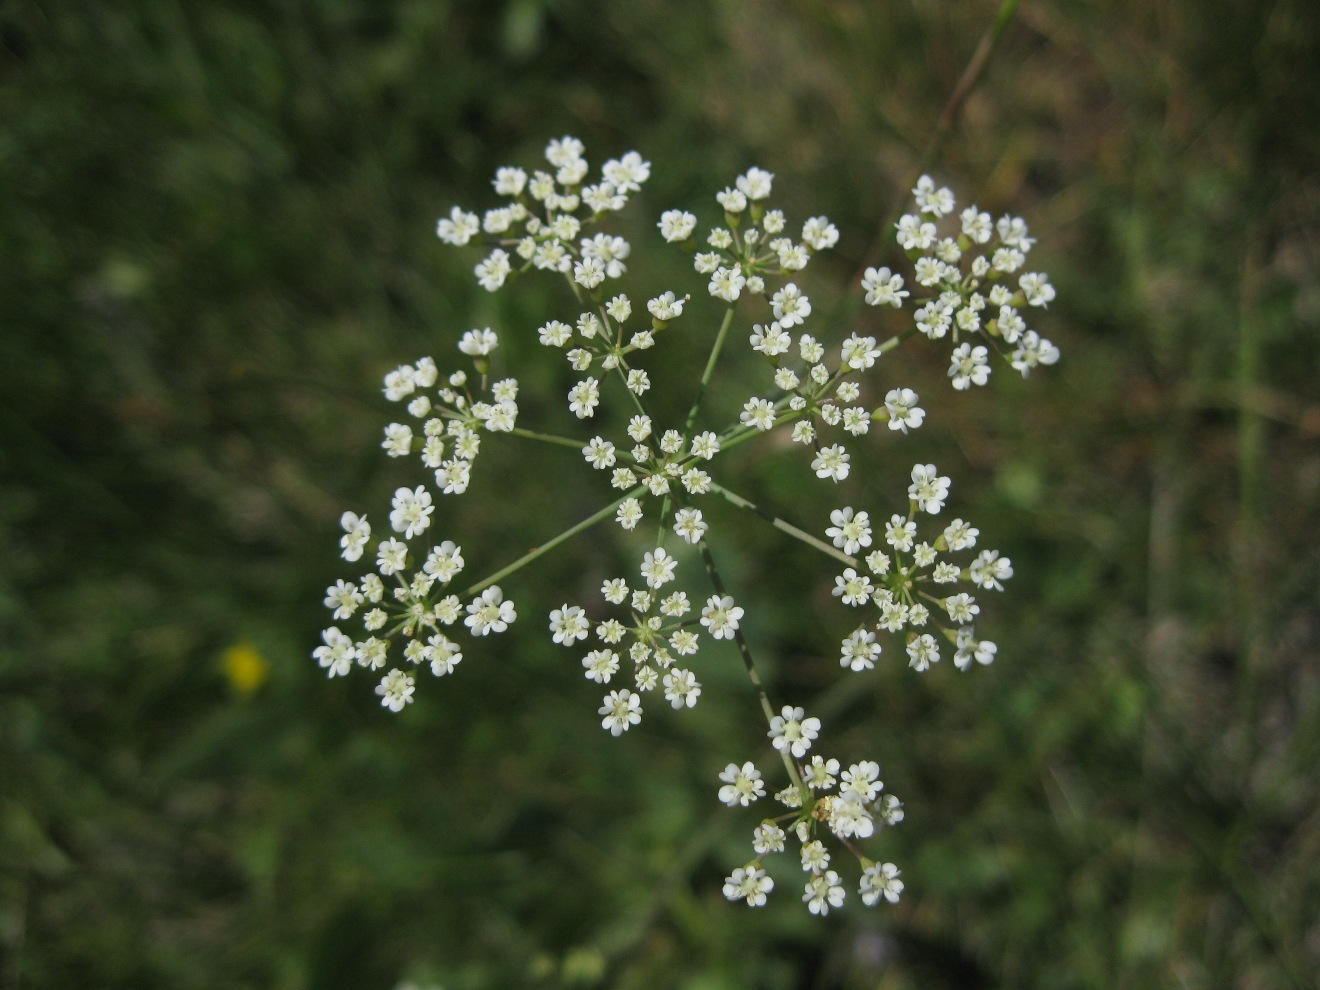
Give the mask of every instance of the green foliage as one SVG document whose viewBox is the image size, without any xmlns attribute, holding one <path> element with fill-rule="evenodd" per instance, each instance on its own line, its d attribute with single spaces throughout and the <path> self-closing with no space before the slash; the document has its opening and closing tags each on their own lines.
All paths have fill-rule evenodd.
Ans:
<svg viewBox="0 0 1320 990">
<path fill-rule="evenodd" d="M 495 324 L 511 349 L 562 296 L 486 297 L 471 280 L 472 257 L 436 244 L 433 219 L 452 204 L 486 202 L 495 165 L 531 160 L 551 135 L 577 133 L 597 156 L 639 148 L 656 176 L 626 221 L 644 239 L 660 210 L 709 196 L 751 163 L 770 169 L 798 215 L 829 213 L 844 235 L 829 261 L 838 282 L 857 272 L 995 9 L 985 5 L 520 0 L 485 4 L 420 0 L 58 6 L 10 0 L 0 14 L 0 778 L 0 987 L 390 988 L 404 978 L 457 990 L 491 987 L 1306 987 L 1319 969 L 1320 635 L 1319 279 L 1320 13 L 1309 3 L 1023 4 L 934 168 L 984 207 L 1027 215 L 1059 293 L 1047 328 L 1065 358 L 1030 384 L 944 403 L 922 430 L 970 516 L 1012 556 L 1019 576 L 997 617 L 998 663 L 972 676 L 891 668 L 829 687 L 836 616 L 802 590 L 794 565 L 758 575 L 752 634 L 780 686 L 820 695 L 812 713 L 837 720 L 851 750 L 876 753 L 909 818 L 884 838 L 908 885 L 901 905 L 815 922 L 787 896 L 756 913 L 726 904 L 718 886 L 753 824 L 714 802 L 717 770 L 758 744 L 729 713 L 754 705 L 736 668 L 682 721 L 661 715 L 621 741 L 604 737 L 578 674 L 549 652 L 534 614 L 398 718 L 314 667 L 322 588 L 337 575 L 335 519 L 345 507 L 383 503 L 396 481 L 379 450 L 381 373 L 423 353 L 446 353 L 462 329 Z M 451 509 L 473 559 L 510 559 L 594 507 L 592 492 L 544 490 L 528 509 L 514 469 L 483 464 L 472 498 Z M 586 596 L 617 564 L 591 534 L 526 579 Z M 817 529 L 830 505 L 746 456 L 774 511 Z M 857 468 L 877 494 L 893 492 L 910 457 L 901 441 Z M 225 656 L 247 642 L 270 674 L 246 693 Z M 912 387 L 942 390 L 943 362 L 913 349 Z M 859 318 L 843 299 L 820 299 L 820 314 L 842 325 Z M 778 540 L 750 520 L 731 520 L 743 542 Z M 730 550 L 729 576 L 754 566 Z"/>
</svg>

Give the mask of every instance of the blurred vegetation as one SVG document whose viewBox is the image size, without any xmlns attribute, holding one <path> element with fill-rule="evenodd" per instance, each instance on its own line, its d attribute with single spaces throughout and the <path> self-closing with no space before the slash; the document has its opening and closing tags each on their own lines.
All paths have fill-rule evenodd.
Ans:
<svg viewBox="0 0 1320 990">
<path fill-rule="evenodd" d="M 580 675 L 549 650 L 536 613 L 567 589 L 587 595 L 621 560 L 600 533 L 513 582 L 526 620 L 393 718 L 361 678 L 328 682 L 313 661 L 343 508 L 380 509 L 399 478 L 378 451 L 381 373 L 483 325 L 526 331 L 569 304 L 553 285 L 490 298 L 472 283 L 473 256 L 437 243 L 433 219 L 452 204 L 487 205 L 495 166 L 535 161 L 549 136 L 578 134 L 595 162 L 635 147 L 654 163 L 654 180 L 624 221 L 641 261 L 663 208 L 702 203 L 751 163 L 770 169 L 791 216 L 828 213 L 844 235 L 808 281 L 822 319 L 857 319 L 827 287 L 854 278 L 996 7 L 917 0 L 634 0 L 628 3 L 303 0 L 71 4 L 0 2 L 0 964 L 0 988 L 390 988 L 404 978 L 453 990 L 490 987 L 869 988 L 1311 987 L 1320 964 L 1320 634 L 1320 6 L 1304 1 L 1023 2 L 933 168 L 965 200 L 1027 216 L 1059 295 L 1041 328 L 1065 353 L 1049 372 L 950 401 L 934 351 L 904 347 L 904 383 L 942 396 L 918 437 L 877 442 L 865 485 L 882 506 L 918 453 L 952 474 L 957 506 L 1014 559 L 1019 577 L 988 617 L 1000 662 L 970 676 L 892 668 L 834 687 L 839 614 L 800 587 L 798 551 L 741 518 L 721 563 L 741 585 L 776 695 L 815 699 L 842 753 L 875 755 L 909 815 L 882 843 L 909 885 L 900 905 L 809 919 L 787 882 L 762 912 L 727 905 L 719 879 L 743 858 L 752 820 L 716 806 L 714 774 L 761 743 L 740 669 L 703 671 L 707 697 L 688 717 L 655 714 L 621 741 L 603 736 Z M 491 460 L 445 522 L 474 561 L 505 561 L 592 506 L 598 490 L 526 491 L 520 464 Z M 784 480 L 776 457 L 740 461 L 772 507 L 815 529 L 831 496 Z"/>
</svg>

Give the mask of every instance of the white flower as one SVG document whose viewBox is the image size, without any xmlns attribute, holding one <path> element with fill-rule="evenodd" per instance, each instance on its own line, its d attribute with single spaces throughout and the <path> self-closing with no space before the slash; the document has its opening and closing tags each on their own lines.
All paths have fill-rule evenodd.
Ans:
<svg viewBox="0 0 1320 990">
<path fill-rule="evenodd" d="M 950 481 L 948 477 L 939 476 L 936 467 L 932 464 L 917 465 L 912 468 L 912 482 L 908 490 L 909 498 L 916 503 L 921 510 L 931 514 L 939 514 L 948 495 Z"/>
<path fill-rule="evenodd" d="M 605 267 L 597 258 L 586 258 L 574 265 L 574 281 L 588 289 L 593 289 L 605 279 Z"/>
<path fill-rule="evenodd" d="M 936 188 L 933 181 L 929 176 L 922 175 L 912 193 L 922 213 L 929 214 L 939 218 L 951 213 L 955 206 L 955 201 L 952 191 L 947 188 Z"/>
<path fill-rule="evenodd" d="M 945 599 L 943 603 L 951 621 L 961 624 L 969 623 L 980 610 L 973 597 L 966 592 L 962 592 Z"/>
<path fill-rule="evenodd" d="M 915 539 L 916 531 L 916 524 L 897 514 L 893 514 L 886 528 L 886 540 L 895 550 L 906 552 L 911 550 Z"/>
<path fill-rule="evenodd" d="M 842 445 L 834 444 L 821 449 L 811 463 L 811 467 L 818 478 L 829 478 L 837 482 L 846 478 L 850 472 L 849 455 Z"/>
<path fill-rule="evenodd" d="M 396 713 L 400 711 L 408 704 L 412 703 L 415 686 L 414 677 L 399 670 L 395 669 L 387 673 L 374 691 L 383 698 L 381 704 Z"/>
<path fill-rule="evenodd" d="M 713 274 L 708 288 L 711 295 L 729 302 L 736 301 L 739 297 L 742 289 L 746 284 L 746 279 L 740 270 L 736 268 L 718 267 Z"/>
<path fill-rule="evenodd" d="M 634 497 L 629 497 L 622 502 L 616 511 L 616 520 L 623 529 L 629 531 L 633 530 L 643 517 L 641 503 Z"/>
<path fill-rule="evenodd" d="M 700 623 L 708 629 L 714 639 L 733 639 L 735 632 L 739 629 L 744 610 L 735 604 L 733 597 L 712 595 L 708 600 L 702 612 Z"/>
<path fill-rule="evenodd" d="M 936 226 L 932 223 L 924 222 L 917 215 L 904 215 L 896 224 L 898 244 L 906 251 L 924 251 L 930 248 L 937 238 Z"/>
<path fill-rule="evenodd" d="M 732 808 L 740 804 L 745 808 L 758 798 L 766 796 L 766 786 L 760 777 L 760 771 L 751 763 L 743 763 L 741 768 L 737 763 L 730 763 L 718 778 L 726 782 L 719 790 L 719 799 Z"/>
<path fill-rule="evenodd" d="M 820 840 L 814 840 L 803 844 L 800 853 L 801 865 L 804 872 L 821 873 L 828 867 L 831 858 Z"/>
<path fill-rule="evenodd" d="M 613 650 L 596 650 L 590 652 L 582 661 L 586 678 L 597 683 L 607 684 L 615 673 L 619 670 L 620 658 Z"/>
<path fill-rule="evenodd" d="M 767 326 L 755 324 L 749 338 L 752 349 L 769 357 L 775 357 L 788 351 L 792 343 L 791 335 L 784 330 L 778 322 L 772 322 Z"/>
<path fill-rule="evenodd" d="M 783 851 L 786 837 L 784 830 L 770 821 L 763 821 L 753 832 L 753 849 L 759 855 L 765 855 L 769 853 Z"/>
<path fill-rule="evenodd" d="M 614 444 L 598 436 L 592 439 L 582 450 L 583 456 L 591 466 L 597 469 L 608 469 L 616 463 L 616 453 Z"/>
<path fill-rule="evenodd" d="M 740 190 L 726 188 L 716 195 L 716 200 L 726 213 L 734 214 L 741 213 L 747 207 L 747 196 Z"/>
<path fill-rule="evenodd" d="M 474 272 L 481 286 L 491 292 L 498 290 L 504 283 L 512 270 L 509 255 L 502 249 L 496 248 L 481 262 L 475 267 Z"/>
<path fill-rule="evenodd" d="M 355 513 L 346 511 L 341 516 L 340 523 L 346 534 L 340 538 L 343 559 L 351 562 L 360 559 L 364 546 L 371 536 L 371 528 L 365 516 L 360 517 Z"/>
<path fill-rule="evenodd" d="M 865 370 L 873 367 L 881 352 L 874 337 L 852 334 L 844 342 L 842 348 L 842 363 L 847 367 L 854 370 Z"/>
<path fill-rule="evenodd" d="M 802 234 L 802 240 L 814 250 L 824 250 L 832 247 L 837 243 L 839 235 L 837 230 L 827 217 L 820 216 L 810 218 L 804 223 Z"/>
<path fill-rule="evenodd" d="M 579 640 L 585 639 L 589 633 L 590 625 L 581 607 L 565 604 L 559 609 L 552 610 L 549 617 L 549 628 L 553 635 L 553 642 L 568 646 Z"/>
<path fill-rule="evenodd" d="M 377 568 L 383 576 L 387 577 L 403 569 L 405 565 L 407 550 L 407 544 L 391 537 L 378 545 L 377 552 Z"/>
<path fill-rule="evenodd" d="M 641 568 L 641 575 L 646 581 L 649 588 L 656 589 L 673 580 L 677 561 L 661 547 L 657 547 L 654 551 L 649 551 L 645 554 Z"/>
<path fill-rule="evenodd" d="M 698 219 L 689 212 L 677 210 L 669 210 L 662 214 L 660 221 L 658 225 L 663 237 L 667 242 L 676 243 L 687 240 L 691 235 Z"/>
<path fill-rule="evenodd" d="M 452 674 L 455 667 L 462 659 L 462 654 L 457 644 L 450 640 L 441 633 L 437 633 L 428 639 L 428 644 L 423 656 L 429 660 L 432 674 L 437 677 Z"/>
<path fill-rule="evenodd" d="M 655 320 L 662 322 L 674 319 L 681 315 L 687 298 L 678 299 L 672 291 L 667 291 L 648 301 L 647 308 Z"/>
<path fill-rule="evenodd" d="M 363 601 L 362 591 L 358 591 L 358 587 L 346 581 L 338 581 L 326 589 L 326 609 L 334 609 L 334 618 L 341 619 L 350 619 Z"/>
<path fill-rule="evenodd" d="M 1031 369 L 1039 365 L 1051 365 L 1057 362 L 1059 355 L 1058 349 L 1048 340 L 1040 337 L 1036 332 L 1028 330 L 1022 337 L 1018 347 L 1011 356 L 1012 366 L 1022 374 L 1024 378 L 1028 377 Z"/>
<path fill-rule="evenodd" d="M 984 244 L 989 241 L 993 233 L 992 219 L 988 213 L 980 212 L 974 204 L 964 209 L 960 215 L 961 229 L 963 235 L 976 244 Z"/>
<path fill-rule="evenodd" d="M 910 658 L 909 665 L 919 672 L 923 672 L 929 668 L 931 664 L 940 661 L 940 655 L 937 642 L 932 635 L 926 633 L 916 637 L 907 644 L 907 652 Z"/>
<path fill-rule="evenodd" d="M 871 599 L 872 587 L 870 579 L 864 575 L 859 575 L 854 568 L 849 567 L 840 575 L 836 577 L 836 586 L 831 593 L 836 597 L 841 597 L 844 604 L 852 606 L 858 606 L 863 605 Z"/>
<path fill-rule="evenodd" d="M 822 874 L 813 876 L 805 885 L 805 892 L 802 899 L 812 914 L 822 916 L 828 915 L 830 909 L 841 907 L 845 899 L 845 892 L 838 875 L 835 871 L 830 870 Z"/>
<path fill-rule="evenodd" d="M 678 710 L 684 707 L 694 707 L 701 692 L 701 687 L 695 676 L 691 671 L 675 667 L 664 675 L 665 696 L 674 709 Z"/>
<path fill-rule="evenodd" d="M 802 323 L 812 310 L 809 298 L 803 295 L 794 283 L 789 283 L 773 295 L 771 302 L 774 316 L 782 328 L 788 328 Z"/>
<path fill-rule="evenodd" d="M 498 345 L 498 335 L 489 328 L 468 330 L 459 341 L 458 348 L 464 354 L 475 357 L 489 355 Z"/>
<path fill-rule="evenodd" d="M 891 903 L 897 903 L 904 888 L 903 882 L 898 879 L 900 872 L 893 863 L 872 863 L 865 868 L 861 879 L 859 891 L 865 906 L 874 906 L 882 896 Z"/>
<path fill-rule="evenodd" d="M 902 307 L 902 300 L 910 295 L 902 288 L 904 281 L 901 275 L 892 273 L 888 267 L 877 268 L 867 268 L 862 280 L 862 286 L 866 291 L 865 302 L 871 306 L 888 305 L 897 308 Z"/>
<path fill-rule="evenodd" d="M 781 714 L 773 717 L 768 734 L 775 749 L 781 752 L 791 752 L 794 757 L 802 758 L 810 748 L 813 740 L 817 738 L 821 725 L 820 720 L 815 717 L 806 718 L 804 709 L 800 707 L 783 706 Z"/>
<path fill-rule="evenodd" d="M 582 419 L 594 416 L 594 411 L 599 402 L 599 382 L 594 378 L 589 377 L 575 385 L 569 392 L 569 408 L 577 418 Z"/>
<path fill-rule="evenodd" d="M 480 228 L 479 220 L 476 214 L 463 211 L 460 207 L 454 206 L 447 218 L 441 218 L 437 224 L 437 235 L 442 241 L 455 246 L 464 246 L 477 234 Z"/>
<path fill-rule="evenodd" d="M 398 488 L 392 501 L 393 509 L 390 516 L 391 526 L 395 532 L 403 533 L 406 540 L 428 529 L 430 522 L 430 517 L 434 510 L 430 493 L 422 486 L 418 486 L 414 489 Z"/>
<path fill-rule="evenodd" d="M 985 386 L 991 371 L 987 363 L 988 353 L 986 346 L 973 346 L 968 343 L 962 343 L 951 353 L 951 362 L 948 374 L 955 389 L 966 390 L 970 385 Z"/>
<path fill-rule="evenodd" d="M 527 174 L 523 169 L 514 167 L 502 167 L 497 169 L 493 184 L 496 193 L 502 196 L 516 197 L 521 194 L 527 183 Z"/>
<path fill-rule="evenodd" d="M 597 713 L 603 716 L 602 727 L 608 730 L 613 736 L 617 737 L 641 720 L 641 698 L 635 693 L 625 689 L 613 691 L 604 697 L 602 706 Z"/>
<path fill-rule="evenodd" d="M 491 586 L 485 590 L 467 606 L 468 616 L 464 621 L 474 635 L 479 636 L 504 632 L 509 624 L 516 620 L 516 613 L 513 601 L 504 601 L 502 592 L 499 586 Z"/>
<path fill-rule="evenodd" d="M 759 430 L 764 431 L 771 429 L 774 425 L 775 415 L 774 405 L 767 400 L 754 397 L 746 402 L 740 415 L 740 421 L 745 425 L 751 426 Z"/>
<path fill-rule="evenodd" d="M 650 163 L 643 160 L 637 151 L 629 151 L 619 160 L 609 160 L 602 167 L 602 176 L 621 193 L 636 191 L 650 176 Z"/>
<path fill-rule="evenodd" d="M 969 568 L 972 581 L 984 589 L 1003 591 L 1002 582 L 1013 577 L 1013 569 L 1009 558 L 999 556 L 999 552 L 995 550 L 983 550 Z"/>
<path fill-rule="evenodd" d="M 411 429 L 407 424 L 391 423 L 386 426 L 384 433 L 385 437 L 381 445 L 389 457 L 405 457 L 410 453 L 413 434 Z"/>
<path fill-rule="evenodd" d="M 771 193 L 773 174 L 757 167 L 753 167 L 736 179 L 735 184 L 739 190 L 750 200 L 755 201 L 768 198 Z"/>
<path fill-rule="evenodd" d="M 919 395 L 912 390 L 907 388 L 894 388 L 887 393 L 884 402 L 885 407 L 889 415 L 889 429 L 907 433 L 909 428 L 920 428 L 925 415 L 924 410 L 918 407 Z"/>
<path fill-rule="evenodd" d="M 710 460 L 720 451 L 720 442 L 718 437 L 714 432 L 707 431 L 693 436 L 690 449 L 693 456 L 705 460 Z"/>
<path fill-rule="evenodd" d="M 354 645 L 350 637 L 344 634 L 334 625 L 321 632 L 324 644 L 313 651 L 313 656 L 322 668 L 327 669 L 329 677 L 344 676 L 350 671 L 355 655 Z"/>
<path fill-rule="evenodd" d="M 750 907 L 759 907 L 765 904 L 769 892 L 773 889 L 774 883 L 764 870 L 753 863 L 743 867 L 736 868 L 726 880 L 723 889 L 724 896 L 731 901 L 745 899 Z"/>
<path fill-rule="evenodd" d="M 842 641 L 840 664 L 854 671 L 870 670 L 881 652 L 881 647 L 876 641 L 875 635 L 864 628 L 858 628 L 847 638 Z"/>
<path fill-rule="evenodd" d="M 673 527 L 676 534 L 690 544 L 695 544 L 699 542 L 709 527 L 703 520 L 701 510 L 693 508 L 683 508 L 676 513 Z"/>
</svg>

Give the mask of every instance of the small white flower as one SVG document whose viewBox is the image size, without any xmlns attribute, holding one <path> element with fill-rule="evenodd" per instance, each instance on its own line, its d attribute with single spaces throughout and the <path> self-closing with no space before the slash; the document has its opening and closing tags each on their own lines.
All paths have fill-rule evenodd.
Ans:
<svg viewBox="0 0 1320 990">
<path fill-rule="evenodd" d="M 772 310 L 777 321 L 782 328 L 788 328 L 802 323 L 811 312 L 810 300 L 804 296 L 794 283 L 789 283 L 772 296 Z"/>
<path fill-rule="evenodd" d="M 876 641 L 875 635 L 864 628 L 858 628 L 847 638 L 842 641 L 840 664 L 854 671 L 870 670 L 881 653 L 881 647 Z"/>
<path fill-rule="evenodd" d="M 654 551 L 649 551 L 645 554 L 641 568 L 641 574 L 650 588 L 657 589 L 673 580 L 677 561 L 661 547 L 657 547 Z"/>
<path fill-rule="evenodd" d="M 1009 558 L 1001 557 L 997 550 L 983 550 L 969 568 L 972 581 L 984 589 L 1002 591 L 1003 587 L 1002 582 L 1013 577 L 1013 569 Z"/>
<path fill-rule="evenodd" d="M 884 404 L 889 416 L 889 429 L 907 433 L 909 428 L 917 428 L 921 426 L 926 412 L 916 405 L 920 398 L 915 391 L 907 388 L 894 388 L 886 394 Z"/>
<path fill-rule="evenodd" d="M 607 684 L 613 675 L 618 672 L 620 664 L 620 657 L 612 650 L 596 650 L 589 652 L 582 662 L 586 678 L 597 683 Z"/>
<path fill-rule="evenodd" d="M 900 871 L 893 863 L 872 863 L 864 869 L 860 884 L 860 893 L 865 906 L 874 906 L 882 897 L 891 903 L 897 903 L 904 888 L 903 882 L 899 879 Z"/>
<path fill-rule="evenodd" d="M 485 636 L 491 633 L 503 633 L 509 624 L 516 620 L 516 613 L 513 601 L 504 601 L 502 590 L 497 586 L 491 586 L 485 590 L 467 606 L 468 616 L 464 621 L 474 636 Z"/>
<path fill-rule="evenodd" d="M 552 610 L 549 619 L 549 628 L 553 635 L 553 642 L 568 646 L 579 640 L 585 639 L 589 633 L 590 625 L 581 607 L 565 604 L 559 609 Z"/>
<path fill-rule="evenodd" d="M 599 382 L 594 378 L 589 377 L 575 385 L 569 392 L 569 408 L 577 418 L 582 419 L 594 416 L 594 412 L 599 403 Z"/>
<path fill-rule="evenodd" d="M 374 691 L 383 698 L 381 704 L 396 713 L 400 711 L 408 704 L 412 703 L 415 686 L 414 677 L 399 670 L 395 669 L 387 673 Z"/>
<path fill-rule="evenodd" d="M 602 705 L 597 713 L 603 716 L 602 727 L 608 730 L 613 736 L 617 737 L 641 720 L 641 698 L 635 693 L 625 689 L 613 691 L 604 697 Z"/>
<path fill-rule="evenodd" d="M 773 174 L 757 167 L 753 167 L 736 179 L 735 184 L 738 190 L 746 196 L 748 200 L 756 201 L 768 198 L 771 193 Z"/>
<path fill-rule="evenodd" d="M 442 241 L 455 246 L 464 246 L 479 232 L 480 224 L 478 217 L 473 213 L 463 211 L 460 207 L 454 205 L 448 217 L 440 219 L 437 224 L 437 235 Z"/>
<path fill-rule="evenodd" d="M 973 346 L 968 343 L 962 343 L 951 353 L 951 362 L 948 374 L 955 389 L 965 390 L 971 385 L 984 386 L 988 380 L 990 369 L 987 363 L 988 353 L 986 346 Z"/>
<path fill-rule="evenodd" d="M 781 752 L 790 752 L 795 758 L 802 758 L 810 748 L 812 743 L 818 736 L 821 724 L 817 717 L 805 717 L 805 710 L 800 707 L 783 706 L 781 714 L 773 717 L 768 734 L 775 749 Z"/>
<path fill-rule="evenodd" d="M 674 709 L 679 710 L 685 707 L 694 707 L 701 692 L 701 686 L 692 671 L 679 668 L 674 668 L 666 673 L 663 680 L 665 688 L 665 697 Z"/>
<path fill-rule="evenodd" d="M 932 635 L 925 633 L 912 639 L 907 645 L 907 652 L 909 656 L 909 666 L 920 672 L 924 672 L 934 663 L 940 660 L 938 644 Z"/>
<path fill-rule="evenodd" d="M 818 478 L 829 478 L 837 482 L 846 478 L 850 470 L 848 452 L 840 444 L 834 444 L 821 449 L 813 460 L 811 467 Z"/>
<path fill-rule="evenodd" d="M 502 249 L 496 248 L 481 262 L 475 267 L 474 272 L 481 286 L 491 292 L 498 290 L 505 282 L 512 270 L 509 255 Z"/>
<path fill-rule="evenodd" d="M 658 225 L 663 237 L 667 242 L 674 243 L 685 241 L 691 236 L 697 222 L 697 218 L 689 212 L 677 210 L 669 210 L 662 214 L 661 219 Z"/>
<path fill-rule="evenodd" d="M 774 883 L 764 870 L 753 863 L 743 867 L 736 868 L 726 880 L 723 889 L 724 896 L 730 901 L 745 900 L 750 907 L 759 907 L 765 904 L 769 892 L 773 889 Z"/>
<path fill-rule="evenodd" d="M 936 467 L 932 464 L 918 465 L 912 467 L 912 482 L 908 490 L 909 497 L 921 510 L 931 514 L 939 514 L 948 495 L 950 481 L 948 477 L 939 476 Z"/>
<path fill-rule="evenodd" d="M 711 295 L 729 302 L 736 301 L 739 297 L 742 289 L 746 284 L 746 279 L 740 270 L 735 268 L 718 267 L 713 274 L 708 288 Z"/>
<path fill-rule="evenodd" d="M 814 250 L 824 250 L 832 247 L 837 243 L 839 235 L 837 230 L 827 217 L 820 216 L 810 218 L 804 223 L 802 234 L 802 240 Z"/>
<path fill-rule="evenodd" d="M 805 884 L 805 892 L 802 899 L 812 914 L 822 916 L 827 915 L 831 908 L 840 908 L 845 901 L 845 890 L 836 871 L 830 870 L 823 874 L 815 875 Z"/>
<path fill-rule="evenodd" d="M 702 611 L 700 623 L 708 629 L 714 639 L 733 639 L 735 632 L 739 629 L 744 610 L 736 604 L 731 596 L 711 595 Z"/>
</svg>

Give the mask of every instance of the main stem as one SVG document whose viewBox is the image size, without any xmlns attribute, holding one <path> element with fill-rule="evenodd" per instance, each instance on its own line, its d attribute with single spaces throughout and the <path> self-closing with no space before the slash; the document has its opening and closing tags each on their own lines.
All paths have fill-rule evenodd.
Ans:
<svg viewBox="0 0 1320 990">
<path fill-rule="evenodd" d="M 742 631 L 739 627 L 734 630 L 734 639 L 741 655 L 750 680 L 755 690 L 768 723 L 772 722 L 776 715 L 754 663 L 750 650 Z M 697 544 L 716 594 L 723 598 L 727 593 L 707 544 L 704 538 Z M 807 806 L 809 799 L 809 791 L 802 779 L 798 769 L 788 752 L 782 750 L 780 754 L 790 780 L 798 789 L 803 808 Z"/>
<path fill-rule="evenodd" d="M 752 512 L 771 524 L 775 528 L 844 563 L 854 567 L 859 566 L 859 562 L 853 557 L 796 526 L 774 515 L 715 482 L 711 482 L 711 490 L 719 494 L 734 505 Z"/>
</svg>

